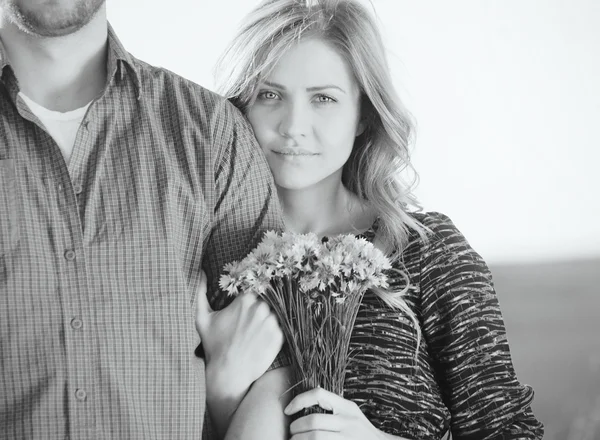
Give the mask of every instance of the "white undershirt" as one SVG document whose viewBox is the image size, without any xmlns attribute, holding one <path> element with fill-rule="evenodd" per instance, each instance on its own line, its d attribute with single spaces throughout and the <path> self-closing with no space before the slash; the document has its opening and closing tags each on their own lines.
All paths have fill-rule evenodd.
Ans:
<svg viewBox="0 0 600 440">
<path fill-rule="evenodd" d="M 42 123 L 50 135 L 58 145 L 67 165 L 72 153 L 77 133 L 80 125 L 90 104 L 89 103 L 83 107 L 72 111 L 66 112 L 51 111 L 33 101 L 21 92 L 18 94 L 28 106 L 31 111 Z"/>
</svg>

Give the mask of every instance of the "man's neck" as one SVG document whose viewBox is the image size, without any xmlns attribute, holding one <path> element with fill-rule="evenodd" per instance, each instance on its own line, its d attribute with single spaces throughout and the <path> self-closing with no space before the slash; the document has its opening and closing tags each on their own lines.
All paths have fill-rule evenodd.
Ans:
<svg viewBox="0 0 600 440">
<path fill-rule="evenodd" d="M 105 86 L 107 71 L 107 25 L 105 7 L 103 6 L 89 23 L 77 32 L 63 37 L 46 38 L 34 36 L 24 33 L 11 23 L 3 23 L 0 27 L 0 36 L 12 67 L 19 82 L 21 92 L 47 109 L 65 112 L 82 107 L 101 94 Z"/>
</svg>

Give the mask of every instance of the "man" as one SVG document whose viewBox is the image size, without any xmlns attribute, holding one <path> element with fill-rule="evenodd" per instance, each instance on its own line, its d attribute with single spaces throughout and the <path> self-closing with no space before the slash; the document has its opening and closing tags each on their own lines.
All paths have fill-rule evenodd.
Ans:
<svg viewBox="0 0 600 440">
<path fill-rule="evenodd" d="M 243 117 L 227 101 L 165 70 L 152 67 L 128 55 L 107 23 L 104 0 L 0 0 L 0 432 L 3 438 L 68 438 L 73 439 L 200 438 L 205 402 L 205 365 L 192 354 L 199 341 L 194 325 L 194 308 L 203 268 L 213 289 L 223 264 L 242 257 L 260 240 L 263 230 L 281 228 L 280 212 L 270 172 Z M 218 417 L 225 427 L 253 379 L 251 372 L 236 384 L 223 385 L 219 368 L 226 364 L 215 362 L 206 366 L 207 382 L 221 384 L 208 392 L 209 402 L 226 415 Z M 258 347 L 276 352 L 281 347 L 258 330 Z M 248 314 L 252 301 L 229 312 Z M 225 300 L 212 297 L 212 306 L 222 307 Z M 237 420 L 238 434 L 243 431 L 244 421 Z"/>
</svg>

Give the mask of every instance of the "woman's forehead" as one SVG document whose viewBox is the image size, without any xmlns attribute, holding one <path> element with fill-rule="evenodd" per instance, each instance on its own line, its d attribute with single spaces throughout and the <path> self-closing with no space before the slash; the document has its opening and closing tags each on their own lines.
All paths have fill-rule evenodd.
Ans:
<svg viewBox="0 0 600 440">
<path fill-rule="evenodd" d="M 314 37 L 300 40 L 291 45 L 282 53 L 278 57 L 267 74 L 263 76 L 260 80 L 278 84 L 285 87 L 292 86 L 309 88 L 326 85 L 335 85 L 346 90 L 354 88 L 358 89 L 351 66 L 333 45 L 321 38 Z"/>
</svg>

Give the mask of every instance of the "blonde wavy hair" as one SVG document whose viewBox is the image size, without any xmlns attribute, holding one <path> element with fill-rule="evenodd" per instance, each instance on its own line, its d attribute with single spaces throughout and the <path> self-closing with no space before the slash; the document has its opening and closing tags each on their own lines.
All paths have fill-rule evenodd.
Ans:
<svg viewBox="0 0 600 440">
<path fill-rule="evenodd" d="M 215 72 L 218 92 L 227 97 L 244 112 L 252 105 L 256 88 L 271 71 L 285 52 L 302 38 L 315 37 L 329 43 L 345 58 L 353 73 L 361 91 L 361 116 L 366 122 L 366 129 L 355 141 L 352 152 L 343 170 L 342 180 L 344 185 L 378 214 L 377 237 L 387 255 L 393 260 L 398 260 L 408 243 L 410 230 L 417 231 L 425 241 L 427 229 L 408 213 L 412 210 L 421 210 L 412 191 L 419 178 L 410 161 L 409 149 L 414 137 L 414 122 L 398 96 L 393 85 L 381 36 L 376 22 L 367 9 L 356 0 L 265 0 L 248 14 L 239 31 L 217 64 Z M 397 291 L 388 290 L 375 292 L 385 303 L 406 313 L 418 324 L 414 315 L 403 298 L 409 287 L 407 273 L 400 269 L 399 274 L 405 279 L 405 286 Z M 401 172 L 408 172 L 413 177 L 409 180 L 402 179 Z"/>
</svg>

